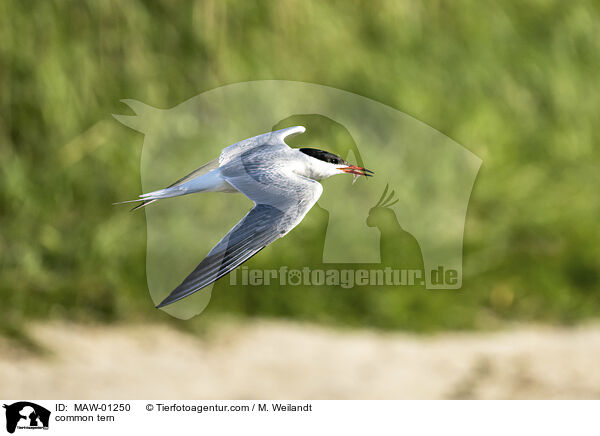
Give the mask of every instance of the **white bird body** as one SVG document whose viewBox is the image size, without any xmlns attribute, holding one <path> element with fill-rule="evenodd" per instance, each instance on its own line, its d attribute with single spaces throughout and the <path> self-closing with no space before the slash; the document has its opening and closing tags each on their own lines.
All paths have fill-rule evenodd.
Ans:
<svg viewBox="0 0 600 436">
<path fill-rule="evenodd" d="M 214 247 L 197 267 L 157 308 L 173 303 L 203 288 L 234 269 L 265 247 L 286 234 L 299 224 L 321 195 L 324 188 L 317 181 L 343 172 L 368 176 L 371 171 L 350 165 L 339 157 L 325 151 L 307 148 L 293 149 L 283 142 L 286 137 L 305 132 L 305 127 L 297 126 L 268 133 L 244 140 L 225 148 L 218 158 L 204 165 L 166 188 L 141 195 L 139 199 L 130 201 L 143 201 L 135 209 L 145 206 L 157 200 L 200 192 L 239 192 L 255 202 L 255 207 Z"/>
<path fill-rule="evenodd" d="M 204 174 L 198 175 L 182 184 L 144 194 L 140 198 L 149 200 L 167 198 L 200 192 L 240 192 L 228 182 L 226 177 L 223 176 L 224 172 L 230 172 L 230 168 L 235 165 L 228 162 L 224 165 L 211 170 Z M 314 180 L 321 180 L 340 173 L 337 167 L 332 167 L 332 165 L 309 157 L 296 149 L 267 150 L 266 147 L 260 150 L 261 154 L 270 153 L 274 159 L 279 159 L 279 165 L 272 165 L 273 170 L 276 168 L 282 172 L 286 173 L 290 176 L 299 175 Z"/>
</svg>

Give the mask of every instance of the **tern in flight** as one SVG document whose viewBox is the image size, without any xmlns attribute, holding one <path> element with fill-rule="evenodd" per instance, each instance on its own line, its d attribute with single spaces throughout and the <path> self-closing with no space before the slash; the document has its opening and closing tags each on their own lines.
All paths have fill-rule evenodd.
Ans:
<svg viewBox="0 0 600 436">
<path fill-rule="evenodd" d="M 142 201 L 133 210 L 143 207 L 157 200 L 200 192 L 218 192 L 241 193 L 254 202 L 255 206 L 213 248 L 194 270 L 157 307 L 163 307 L 180 300 L 200 290 L 227 274 L 276 240 L 284 236 L 300 223 L 322 194 L 323 188 L 318 181 L 337 174 L 349 173 L 354 175 L 354 181 L 360 176 L 371 176 L 372 171 L 350 164 L 335 154 L 312 148 L 291 149 L 284 141 L 286 137 L 305 132 L 305 127 L 295 126 L 249 138 L 225 148 L 218 158 L 206 164 L 164 189 L 140 195 L 138 199 L 127 202 Z"/>
</svg>

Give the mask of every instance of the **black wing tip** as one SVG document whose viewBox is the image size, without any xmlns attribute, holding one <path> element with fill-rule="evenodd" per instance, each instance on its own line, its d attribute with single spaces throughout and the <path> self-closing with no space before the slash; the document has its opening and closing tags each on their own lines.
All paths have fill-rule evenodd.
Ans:
<svg viewBox="0 0 600 436">
<path fill-rule="evenodd" d="M 185 293 L 176 294 L 177 288 L 170 293 L 162 302 L 155 306 L 155 308 L 159 309 L 177 302 L 186 298 L 190 296 L 198 291 L 214 282 L 214 281 L 207 284 L 200 288 L 195 289 L 189 292 Z"/>
<path fill-rule="evenodd" d="M 162 302 L 155 306 L 155 308 L 159 309 L 174 303 L 184 298 L 185 296 L 172 297 L 172 295 L 168 295 Z"/>
</svg>

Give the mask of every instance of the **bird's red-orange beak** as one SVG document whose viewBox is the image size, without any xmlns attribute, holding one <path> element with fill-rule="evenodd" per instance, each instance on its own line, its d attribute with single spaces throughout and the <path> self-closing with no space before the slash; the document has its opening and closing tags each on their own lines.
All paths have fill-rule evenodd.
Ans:
<svg viewBox="0 0 600 436">
<path fill-rule="evenodd" d="M 340 168 L 338 168 L 346 173 L 353 174 L 354 178 L 352 183 L 354 184 L 359 176 L 363 176 L 368 177 L 372 176 L 375 173 L 371 171 L 364 168 L 352 165 L 349 166 Z"/>
<path fill-rule="evenodd" d="M 351 165 L 346 167 L 340 168 L 338 168 L 346 173 L 348 173 L 353 174 L 358 176 L 362 175 L 368 177 L 373 176 L 374 172 L 358 166 Z"/>
</svg>

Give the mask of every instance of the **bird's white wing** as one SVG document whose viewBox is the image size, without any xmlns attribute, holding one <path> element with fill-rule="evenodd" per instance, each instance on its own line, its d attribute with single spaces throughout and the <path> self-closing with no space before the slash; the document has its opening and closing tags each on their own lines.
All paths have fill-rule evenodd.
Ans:
<svg viewBox="0 0 600 436">
<path fill-rule="evenodd" d="M 231 161 L 236 157 L 249 150 L 256 147 L 266 145 L 283 145 L 287 146 L 284 141 L 286 137 L 291 136 L 305 132 L 305 128 L 302 126 L 296 126 L 287 128 L 267 133 L 243 140 L 225 148 L 220 155 L 219 159 L 219 163 L 221 166 Z"/>
<path fill-rule="evenodd" d="M 321 184 L 313 180 L 272 167 L 265 168 L 264 159 L 259 158 L 250 150 L 245 153 L 224 171 L 226 180 L 249 198 L 255 202 L 255 207 L 235 226 L 227 234 L 207 255 L 191 274 L 163 301 L 156 307 L 162 307 L 186 297 L 212 283 L 237 267 L 271 243 L 286 234 L 299 224 L 307 213 L 318 200 L 323 190 Z M 240 164 L 246 168 L 248 172 L 240 171 Z"/>
<path fill-rule="evenodd" d="M 207 173 L 212 170 L 229 162 L 242 153 L 256 147 L 264 145 L 283 145 L 287 146 L 284 141 L 286 137 L 305 132 L 304 126 L 295 126 L 263 134 L 239 142 L 224 148 L 219 157 L 205 164 L 168 186 L 167 188 L 178 186 L 184 183 Z"/>
</svg>

